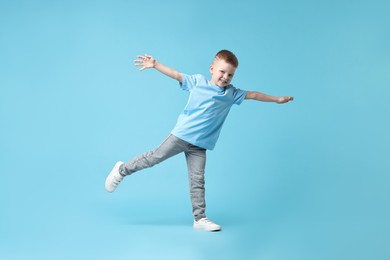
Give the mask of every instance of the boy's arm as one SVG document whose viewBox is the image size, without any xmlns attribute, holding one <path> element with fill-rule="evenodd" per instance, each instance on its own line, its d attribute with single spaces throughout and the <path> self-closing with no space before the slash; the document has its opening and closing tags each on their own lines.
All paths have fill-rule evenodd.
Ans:
<svg viewBox="0 0 390 260">
<path fill-rule="evenodd" d="M 135 66 L 141 66 L 143 67 L 139 70 L 141 71 L 145 69 L 152 68 L 154 68 L 160 72 L 182 83 L 182 77 L 181 73 L 171 68 L 160 63 L 154 58 L 152 56 L 144 54 L 146 55 L 142 56 L 138 56 L 139 60 L 135 60 Z"/>
<path fill-rule="evenodd" d="M 286 96 L 280 97 L 268 95 L 260 92 L 254 91 L 247 91 L 247 93 L 245 99 L 249 99 L 266 102 L 274 102 L 280 104 L 286 103 L 293 100 L 294 98 L 290 96 Z"/>
</svg>

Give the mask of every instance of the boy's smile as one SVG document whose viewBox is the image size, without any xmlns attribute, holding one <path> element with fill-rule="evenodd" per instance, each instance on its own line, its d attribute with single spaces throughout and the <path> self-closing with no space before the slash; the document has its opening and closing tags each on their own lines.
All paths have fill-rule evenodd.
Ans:
<svg viewBox="0 0 390 260">
<path fill-rule="evenodd" d="M 232 65 L 226 62 L 225 60 L 221 59 L 215 59 L 211 66 L 210 67 L 210 72 L 212 76 L 211 81 L 211 83 L 215 85 L 220 87 L 224 87 L 230 84 L 230 83 L 233 78 L 236 68 Z"/>
</svg>

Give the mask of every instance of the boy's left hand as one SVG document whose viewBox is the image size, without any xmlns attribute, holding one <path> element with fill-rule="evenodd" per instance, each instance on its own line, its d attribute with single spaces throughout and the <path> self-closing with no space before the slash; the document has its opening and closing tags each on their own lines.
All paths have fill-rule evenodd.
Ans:
<svg viewBox="0 0 390 260">
<path fill-rule="evenodd" d="M 277 103 L 279 104 L 283 104 L 288 102 L 294 100 L 294 98 L 290 96 L 283 96 L 285 97 L 280 97 L 277 99 Z"/>
</svg>

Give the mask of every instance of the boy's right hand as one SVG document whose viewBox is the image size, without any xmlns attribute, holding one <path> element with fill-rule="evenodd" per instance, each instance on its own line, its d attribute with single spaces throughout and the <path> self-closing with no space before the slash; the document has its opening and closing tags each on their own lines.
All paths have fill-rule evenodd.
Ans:
<svg viewBox="0 0 390 260">
<path fill-rule="evenodd" d="M 156 64 L 157 61 L 151 56 L 146 54 L 143 56 L 136 56 L 140 59 L 138 60 L 134 60 L 135 64 L 133 65 L 138 66 L 142 66 L 142 68 L 140 68 L 140 72 L 141 71 L 148 68 L 154 68 Z"/>
<path fill-rule="evenodd" d="M 152 57 L 152 56 L 146 54 L 143 56 L 138 56 L 139 60 L 135 60 L 135 66 L 141 66 L 143 67 L 139 70 L 141 71 L 145 69 L 151 68 L 155 68 L 158 71 L 174 79 L 175 79 L 181 83 L 182 81 L 182 74 L 177 71 L 176 70 L 162 64 Z"/>
</svg>

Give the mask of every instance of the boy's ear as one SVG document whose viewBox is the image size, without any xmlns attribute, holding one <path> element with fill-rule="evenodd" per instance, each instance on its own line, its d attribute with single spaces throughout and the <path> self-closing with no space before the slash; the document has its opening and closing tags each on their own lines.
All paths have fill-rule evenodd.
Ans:
<svg viewBox="0 0 390 260">
<path fill-rule="evenodd" d="M 213 64 L 211 64 L 210 67 L 209 71 L 211 72 L 209 73 L 213 73 Z"/>
</svg>

